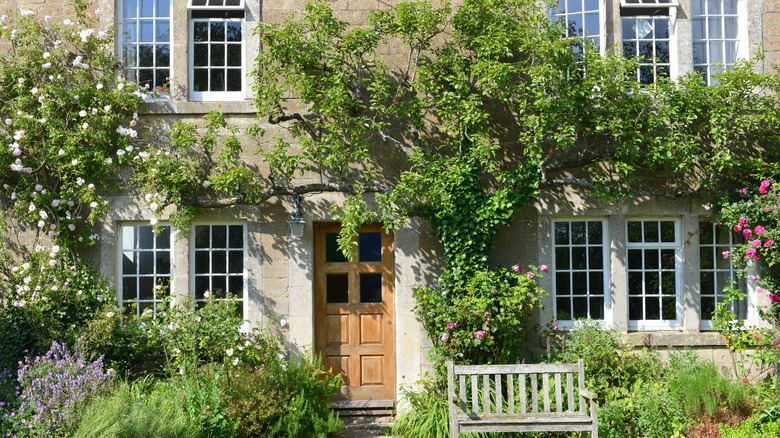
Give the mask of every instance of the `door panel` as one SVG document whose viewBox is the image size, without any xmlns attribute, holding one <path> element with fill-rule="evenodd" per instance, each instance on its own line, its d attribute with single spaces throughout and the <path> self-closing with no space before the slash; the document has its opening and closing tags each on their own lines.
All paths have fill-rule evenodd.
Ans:
<svg viewBox="0 0 780 438">
<path fill-rule="evenodd" d="M 315 349 L 322 354 L 325 368 L 342 375 L 342 385 L 337 398 L 349 400 L 394 400 L 395 388 L 393 317 L 393 245 L 392 236 L 382 232 L 381 227 L 376 225 L 362 227 L 358 231 L 357 250 L 350 260 L 337 252 L 335 238 L 340 229 L 339 224 L 315 224 Z"/>
</svg>

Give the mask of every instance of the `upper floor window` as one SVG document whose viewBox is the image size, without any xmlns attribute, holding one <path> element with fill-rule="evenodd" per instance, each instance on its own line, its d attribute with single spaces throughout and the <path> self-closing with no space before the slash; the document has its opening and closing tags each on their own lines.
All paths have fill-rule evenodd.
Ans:
<svg viewBox="0 0 780 438">
<path fill-rule="evenodd" d="M 563 25 L 567 37 L 583 37 L 592 42 L 597 50 L 601 50 L 602 39 L 601 32 L 601 0 L 559 0 L 557 5 L 550 10 L 550 19 L 553 21 L 561 21 Z"/>
<path fill-rule="evenodd" d="M 120 17 L 120 31 L 119 42 L 124 74 L 128 80 L 137 81 L 141 87 L 149 91 L 167 95 L 169 93 L 171 69 L 171 0 L 120 0 L 119 5 Z"/>
<path fill-rule="evenodd" d="M 655 83 L 658 79 L 670 76 L 671 57 L 670 48 L 670 16 L 658 15 L 660 16 L 625 16 L 621 18 L 623 53 L 626 58 L 638 58 L 639 66 L 637 70 L 637 79 L 640 83 L 647 84 Z"/>
<path fill-rule="evenodd" d="M 129 314 L 137 316 L 148 310 L 155 312 L 163 306 L 165 298 L 169 293 L 169 286 L 172 273 L 171 242 L 171 227 L 166 225 L 158 227 L 160 231 L 156 234 L 152 226 L 146 224 L 140 225 L 121 225 L 119 237 L 121 260 L 119 276 L 119 305 L 129 309 Z"/>
<path fill-rule="evenodd" d="M 694 70 L 701 73 L 709 85 L 714 83 L 713 75 L 725 69 L 733 67 L 739 55 L 739 25 L 738 0 L 691 0 L 691 18 L 693 49 L 693 64 Z"/>
<path fill-rule="evenodd" d="M 245 87 L 244 54 L 244 18 L 245 14 L 243 0 L 190 0 L 190 51 L 191 55 L 190 70 L 190 98 L 197 101 L 204 100 L 243 100 Z"/>
<path fill-rule="evenodd" d="M 605 301 L 608 295 L 607 245 L 608 241 L 605 230 L 605 220 L 570 221 L 555 221 L 553 225 L 553 285 L 556 320 L 565 321 L 584 318 L 604 319 Z"/>
<path fill-rule="evenodd" d="M 678 223 L 674 220 L 638 219 L 627 221 L 627 258 L 629 329 L 673 328 L 679 326 L 680 315 L 677 307 L 681 307 L 680 296 L 678 258 L 679 241 Z"/>
</svg>

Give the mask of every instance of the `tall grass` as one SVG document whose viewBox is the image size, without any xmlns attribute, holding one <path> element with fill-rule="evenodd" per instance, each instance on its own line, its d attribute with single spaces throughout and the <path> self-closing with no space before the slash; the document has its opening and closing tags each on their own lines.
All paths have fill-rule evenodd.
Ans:
<svg viewBox="0 0 780 438">
<path fill-rule="evenodd" d="M 202 435 L 199 426 L 191 420 L 185 411 L 180 397 L 170 386 L 156 385 L 149 381 L 144 380 L 132 384 L 124 383 L 115 388 L 109 397 L 95 400 L 86 409 L 78 428 L 74 434 L 73 438 L 143 438 L 147 437 L 168 438 L 194 438 Z"/>
</svg>

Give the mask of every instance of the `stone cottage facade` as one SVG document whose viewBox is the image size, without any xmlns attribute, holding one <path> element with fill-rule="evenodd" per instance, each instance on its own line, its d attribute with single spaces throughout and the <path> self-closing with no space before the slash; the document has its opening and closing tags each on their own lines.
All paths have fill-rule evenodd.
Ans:
<svg viewBox="0 0 780 438">
<path fill-rule="evenodd" d="M 301 236 L 292 236 L 288 222 L 297 206 L 292 196 L 273 198 L 262 205 L 207 209 L 193 222 L 190 233 L 173 233 L 163 214 L 161 235 L 152 234 L 151 223 L 155 216 L 139 194 L 111 197 L 111 212 L 100 228 L 98 254 L 101 270 L 115 285 L 120 303 L 139 313 L 162 304 L 157 285 L 168 284 L 172 293 L 204 300 L 206 293 L 231 293 L 241 298 L 244 318 L 256 324 L 279 324 L 293 353 L 323 352 L 328 365 L 346 375 L 345 399 L 396 401 L 402 388 L 422 378 L 427 369 L 427 338 L 414 314 L 413 286 L 435 284 L 439 247 L 425 221 L 412 218 L 390 235 L 371 225 L 360 230 L 358 257 L 350 262 L 334 249 L 337 230 L 330 207 L 343 201 L 339 194 L 308 194 L 299 202 L 304 226 Z M 694 199 L 641 196 L 613 203 L 596 203 L 572 186 L 544 191 L 536 204 L 525 207 L 496 239 L 496 264 L 549 265 L 550 271 L 541 284 L 551 295 L 537 322 L 570 326 L 576 317 L 601 319 L 626 331 L 628 340 L 653 347 L 692 346 L 721 363 L 731 362 L 719 336 L 711 330 L 711 314 L 725 284 L 734 277 L 734 270 L 717 255 L 730 247 L 730 236 L 704 221 L 711 207 Z M 142 124 L 164 133 L 175 120 L 196 122 L 211 110 L 223 111 L 237 128 L 255 123 L 250 79 L 246 77 L 261 46 L 251 30 L 261 21 L 280 21 L 303 8 L 304 0 L 94 0 L 102 27 L 117 26 L 117 52 L 124 60 L 124 74 L 160 93 L 142 108 Z M 626 55 L 653 53 L 657 61 L 643 65 L 637 73 L 641 80 L 651 82 L 658 76 L 678 76 L 693 69 L 709 76 L 717 69 L 756 54 L 756 47 L 762 44 L 768 59 L 758 66 L 767 69 L 780 59 L 780 3 L 776 0 L 565 0 L 549 14 L 575 22 L 574 31 L 585 33 L 603 53 L 622 43 Z M 392 7 L 395 1 L 337 0 L 331 2 L 341 18 L 355 24 L 364 23 L 371 10 Z M 0 2 L 0 11 L 25 8 L 62 20 L 67 9 L 60 0 Z M 750 322 L 757 321 L 756 302 L 751 297 L 737 310 Z M 317 175 L 304 175 L 299 183 L 319 182 Z"/>
</svg>

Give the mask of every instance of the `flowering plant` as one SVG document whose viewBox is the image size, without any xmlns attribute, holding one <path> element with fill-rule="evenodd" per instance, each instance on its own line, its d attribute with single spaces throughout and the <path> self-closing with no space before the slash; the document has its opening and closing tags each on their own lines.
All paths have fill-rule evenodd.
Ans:
<svg viewBox="0 0 780 438">
<path fill-rule="evenodd" d="M 768 325 L 747 329 L 743 320 L 739 320 L 731 309 L 731 301 L 745 298 L 747 291 L 742 291 L 731 288 L 726 301 L 718 305 L 715 318 L 715 328 L 720 330 L 732 350 L 740 352 L 752 351 L 751 356 L 756 359 L 765 367 L 774 367 L 780 356 L 780 257 L 780 251 L 775 243 L 780 236 L 780 186 L 771 175 L 772 169 L 765 164 L 757 176 L 758 181 L 755 185 L 738 190 L 736 199 L 724 203 L 720 215 L 720 220 L 735 233 L 742 236 L 742 243 L 721 254 L 724 258 L 730 258 L 736 267 L 747 270 L 759 303 L 758 314 Z"/>
<path fill-rule="evenodd" d="M 107 208 L 99 190 L 117 182 L 118 166 L 128 159 L 118 152 L 124 152 L 138 132 L 124 127 L 130 125 L 135 111 L 145 98 L 134 83 L 123 80 L 116 70 L 118 63 L 113 53 L 113 33 L 93 30 L 93 19 L 86 14 L 87 3 L 82 0 L 73 0 L 76 20 L 56 21 L 49 16 L 39 16 L 34 11 L 22 9 L 16 17 L 0 16 L 0 43 L 11 52 L 0 58 L 0 175 L 2 201 L 8 202 L 19 219 L 44 233 L 63 246 L 81 246 L 94 242 L 86 225 L 101 217 Z"/>
<path fill-rule="evenodd" d="M 414 311 L 420 316 L 434 344 L 432 355 L 435 360 L 454 359 L 461 363 L 511 363 L 521 359 L 525 346 L 525 332 L 528 313 L 540 305 L 543 293 L 536 280 L 548 269 L 543 265 L 538 268 L 532 266 L 526 271 L 516 265 L 510 269 L 504 268 L 478 271 L 469 279 L 464 290 L 456 293 L 442 293 L 430 288 L 417 288 L 417 304 Z"/>
</svg>

